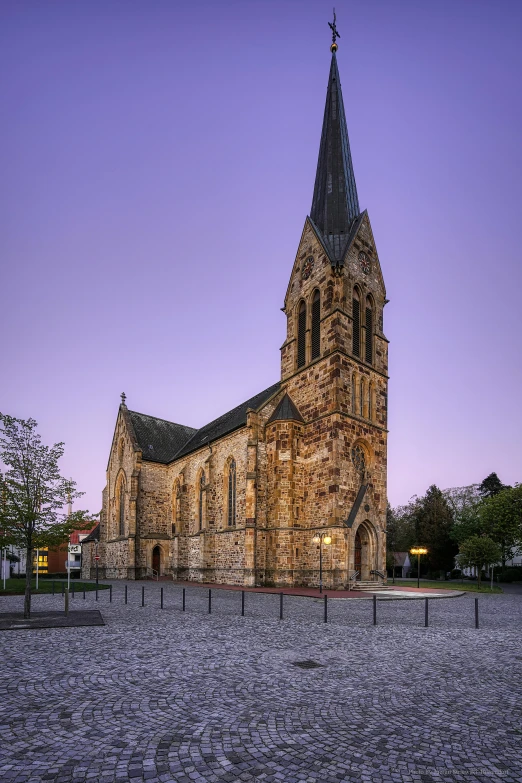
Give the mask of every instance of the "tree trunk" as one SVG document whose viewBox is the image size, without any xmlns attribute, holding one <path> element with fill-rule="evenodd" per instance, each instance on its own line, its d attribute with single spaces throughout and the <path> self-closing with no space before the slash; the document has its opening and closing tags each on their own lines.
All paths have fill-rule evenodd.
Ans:
<svg viewBox="0 0 522 783">
<path fill-rule="evenodd" d="M 26 577 L 24 601 L 24 619 L 29 619 L 31 610 L 31 589 L 32 567 L 32 557 L 33 551 L 32 546 L 28 546 L 26 550 Z"/>
</svg>

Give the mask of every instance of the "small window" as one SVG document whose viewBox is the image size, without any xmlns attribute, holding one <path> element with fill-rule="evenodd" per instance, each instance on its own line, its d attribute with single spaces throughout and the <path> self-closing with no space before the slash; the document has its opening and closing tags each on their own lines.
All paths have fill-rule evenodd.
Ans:
<svg viewBox="0 0 522 783">
<path fill-rule="evenodd" d="M 362 417 L 364 414 L 364 379 L 361 378 L 360 383 L 360 393 L 359 408 L 359 412 Z"/>
<path fill-rule="evenodd" d="M 351 389 L 351 405 L 352 413 L 356 413 L 356 379 L 355 374 L 356 373 L 352 372 Z"/>
<path fill-rule="evenodd" d="M 373 408 L 372 404 L 373 388 L 371 384 L 369 385 L 368 400 L 368 417 L 371 421 L 373 418 Z"/>
</svg>

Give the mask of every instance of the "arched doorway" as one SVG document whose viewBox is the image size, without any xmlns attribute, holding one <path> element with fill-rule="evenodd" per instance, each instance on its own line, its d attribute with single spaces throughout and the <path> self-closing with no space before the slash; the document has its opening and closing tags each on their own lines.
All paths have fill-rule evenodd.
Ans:
<svg viewBox="0 0 522 783">
<path fill-rule="evenodd" d="M 158 576 L 160 574 L 161 558 L 161 548 L 157 545 L 153 548 L 152 555 L 152 569 L 157 572 Z"/>
<path fill-rule="evenodd" d="M 377 535 L 373 524 L 368 520 L 364 520 L 358 527 L 355 533 L 353 541 L 353 571 L 359 571 L 359 579 L 363 581 L 373 580 L 376 576 L 372 573 L 377 568 L 378 550 Z"/>
</svg>

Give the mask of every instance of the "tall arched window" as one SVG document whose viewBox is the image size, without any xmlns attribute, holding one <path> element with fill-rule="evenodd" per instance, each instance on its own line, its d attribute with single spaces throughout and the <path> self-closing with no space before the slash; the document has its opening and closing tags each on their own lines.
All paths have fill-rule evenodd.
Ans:
<svg viewBox="0 0 522 783">
<path fill-rule="evenodd" d="M 206 483 L 205 474 L 206 473 L 202 472 L 200 477 L 199 488 L 199 530 L 203 530 L 204 516 L 204 509 L 205 491 Z"/>
<path fill-rule="evenodd" d="M 302 301 L 299 306 L 298 321 L 297 357 L 297 368 L 304 366 L 306 359 L 306 307 L 305 302 Z"/>
<path fill-rule="evenodd" d="M 228 509 L 227 518 L 228 526 L 233 526 L 236 522 L 236 465 L 235 460 L 232 459 L 229 466 L 228 475 Z"/>
<path fill-rule="evenodd" d="M 173 514 L 172 515 L 172 535 L 175 535 L 177 531 L 181 532 L 181 487 L 178 480 L 175 485 L 173 490 L 172 507 Z"/>
<path fill-rule="evenodd" d="M 320 293 L 317 289 L 314 293 L 312 303 L 311 343 L 311 358 L 312 360 L 320 356 Z"/>
<path fill-rule="evenodd" d="M 120 482 L 118 498 L 119 510 L 118 508 L 119 522 L 119 535 L 124 537 L 125 533 L 125 483 L 123 479 Z"/>
<path fill-rule="evenodd" d="M 373 418 L 373 403 L 372 399 L 373 393 L 373 386 L 370 382 L 369 386 L 368 395 L 368 417 L 371 421 Z"/>
<path fill-rule="evenodd" d="M 354 356 L 360 356 L 360 329 L 361 325 L 360 320 L 360 301 L 357 289 L 354 289 L 352 303 L 353 325 L 352 348 Z"/>
<path fill-rule="evenodd" d="M 371 364 L 373 360 L 373 312 L 372 303 L 370 297 L 367 297 L 366 301 L 365 318 L 365 358 L 366 362 Z"/>
<path fill-rule="evenodd" d="M 351 393 L 351 403 L 352 413 L 356 413 L 356 376 L 355 372 L 352 372 Z"/>
<path fill-rule="evenodd" d="M 359 411 L 360 415 L 363 416 L 364 414 L 364 398 L 365 396 L 364 391 L 365 383 L 364 385 L 364 380 L 365 379 L 361 378 L 360 383 L 360 390 Z"/>
</svg>

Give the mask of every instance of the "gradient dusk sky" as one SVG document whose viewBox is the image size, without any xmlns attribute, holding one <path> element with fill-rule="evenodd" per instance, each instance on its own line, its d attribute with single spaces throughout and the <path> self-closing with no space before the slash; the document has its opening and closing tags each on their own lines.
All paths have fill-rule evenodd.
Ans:
<svg viewBox="0 0 522 783">
<path fill-rule="evenodd" d="M 81 506 L 98 512 L 121 391 L 126 391 L 128 408 L 198 428 L 278 380 L 286 320 L 280 310 L 306 215 L 310 210 L 330 61 L 331 0 L 197 0 L 3 0 L 0 5 L 1 125 L 0 249 L 2 272 L 0 411 L 38 421 L 45 442 L 66 441 L 63 474 L 74 478 L 86 493 Z M 521 0 L 337 0 L 338 60 L 360 204 L 369 211 L 390 301 L 385 310 L 385 333 L 390 341 L 389 446 L 389 500 L 396 506 L 435 483 L 442 488 L 476 483 L 495 470 L 506 484 L 522 480 L 521 240 L 522 218 L 522 6 Z"/>
</svg>

